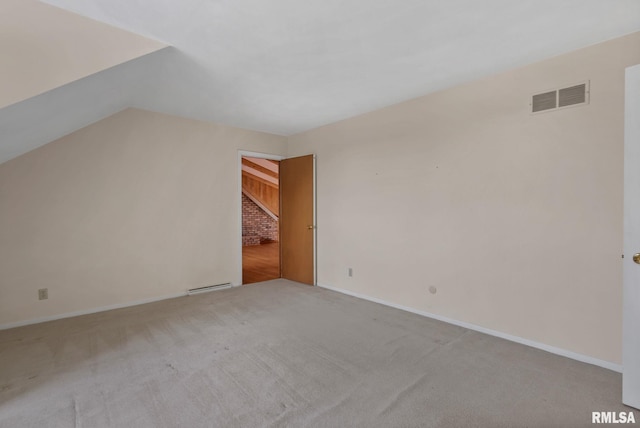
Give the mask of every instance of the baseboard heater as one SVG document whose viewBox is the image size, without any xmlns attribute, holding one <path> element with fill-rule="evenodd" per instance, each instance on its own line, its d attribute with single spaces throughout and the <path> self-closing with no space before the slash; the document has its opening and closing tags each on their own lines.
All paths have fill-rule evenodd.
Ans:
<svg viewBox="0 0 640 428">
<path fill-rule="evenodd" d="M 203 293 L 213 291 L 230 288 L 233 285 L 230 283 L 224 283 L 222 284 L 206 286 L 201 287 L 187 290 L 187 295 L 191 295 Z"/>
</svg>

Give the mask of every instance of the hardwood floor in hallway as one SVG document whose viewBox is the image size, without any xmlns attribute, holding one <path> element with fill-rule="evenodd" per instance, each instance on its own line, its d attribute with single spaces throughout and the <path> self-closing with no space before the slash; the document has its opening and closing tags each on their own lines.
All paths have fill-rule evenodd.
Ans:
<svg viewBox="0 0 640 428">
<path fill-rule="evenodd" d="M 249 246 L 243 246 L 242 251 L 242 258 L 243 268 L 242 273 L 243 284 L 247 284 L 265 281 L 280 278 L 279 242 L 265 244 Z"/>
</svg>

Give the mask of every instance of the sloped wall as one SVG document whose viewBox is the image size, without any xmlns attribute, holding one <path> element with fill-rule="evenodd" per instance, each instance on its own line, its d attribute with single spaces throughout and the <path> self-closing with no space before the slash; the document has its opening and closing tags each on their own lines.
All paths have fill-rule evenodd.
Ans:
<svg viewBox="0 0 640 428">
<path fill-rule="evenodd" d="M 164 43 L 144 37 L 36 0 L 3 0 L 0 20 L 3 36 L 1 42 L 3 59 L 2 68 L 3 87 L 0 93 L 0 108 L 22 101 L 109 68 L 167 47 Z"/>
</svg>

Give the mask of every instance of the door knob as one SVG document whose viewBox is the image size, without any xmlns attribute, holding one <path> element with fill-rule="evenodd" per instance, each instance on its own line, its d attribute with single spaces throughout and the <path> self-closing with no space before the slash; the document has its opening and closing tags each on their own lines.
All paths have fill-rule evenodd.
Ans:
<svg viewBox="0 0 640 428">
<path fill-rule="evenodd" d="M 637 253 L 633 255 L 633 260 L 636 264 L 640 264 L 640 253 Z"/>
<path fill-rule="evenodd" d="M 313 225 L 309 225 L 308 228 L 309 229 L 311 230 L 315 228 L 314 227 Z M 640 253 L 638 256 L 640 257 Z M 639 263 L 640 263 L 640 262 L 636 262 Z M 640 261 L 640 258 L 639 259 Z"/>
</svg>

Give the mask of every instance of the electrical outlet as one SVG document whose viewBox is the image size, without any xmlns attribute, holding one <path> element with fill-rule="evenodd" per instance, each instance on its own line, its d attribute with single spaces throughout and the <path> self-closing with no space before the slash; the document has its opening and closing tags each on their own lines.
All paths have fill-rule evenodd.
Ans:
<svg viewBox="0 0 640 428">
<path fill-rule="evenodd" d="M 48 299 L 48 288 L 38 289 L 38 299 L 40 300 L 44 300 Z"/>
<path fill-rule="evenodd" d="M 348 275 L 349 277 L 353 277 L 353 270 L 352 268 L 348 268 Z"/>
</svg>

